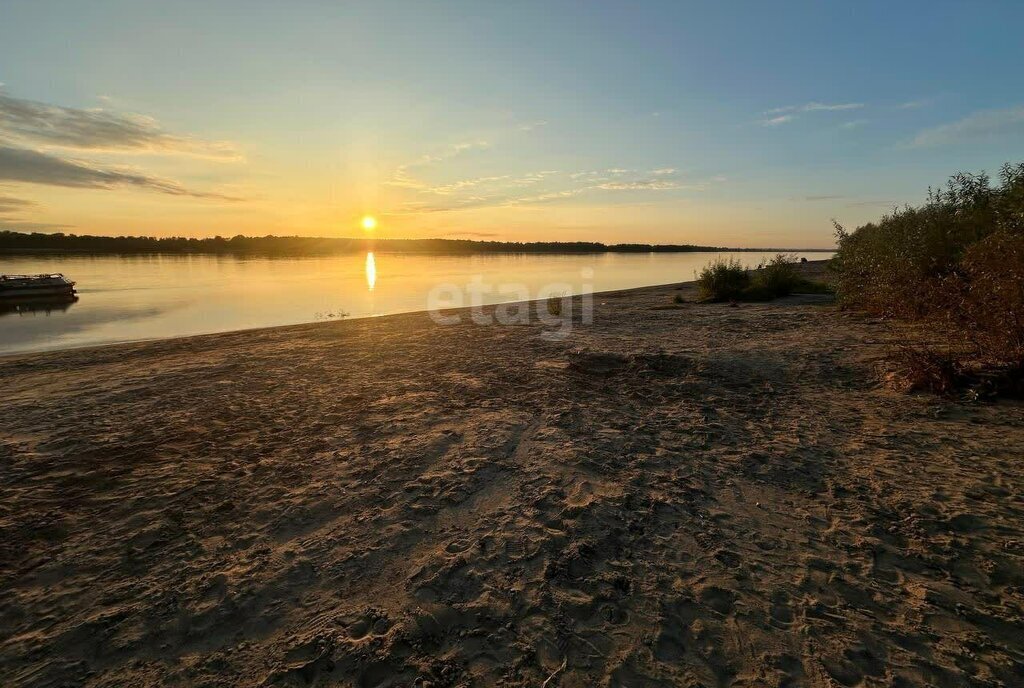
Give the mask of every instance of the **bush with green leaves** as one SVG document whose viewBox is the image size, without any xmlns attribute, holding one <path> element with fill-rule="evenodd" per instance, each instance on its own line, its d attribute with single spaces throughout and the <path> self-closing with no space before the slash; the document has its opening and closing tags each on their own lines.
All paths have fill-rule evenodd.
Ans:
<svg viewBox="0 0 1024 688">
<path fill-rule="evenodd" d="M 800 275 L 796 267 L 797 259 L 794 255 L 778 254 L 769 260 L 763 260 L 753 272 L 746 270 L 738 259 L 717 259 L 702 269 L 697 280 L 701 300 L 717 302 L 726 301 L 766 301 L 796 293 L 829 293 L 827 285 L 810 281 Z"/>
<path fill-rule="evenodd" d="M 928 200 L 923 206 L 895 209 L 881 219 L 848 232 L 836 222 L 838 251 L 832 262 L 837 292 L 841 303 L 886 316 L 921 317 L 944 307 L 934 293 L 946 278 L 957 273 L 968 247 L 997 232 L 1018 236 L 1024 235 L 1024 168 L 1023 164 L 1004 165 L 1000 174 L 1000 186 L 993 188 L 988 175 L 959 173 L 950 179 L 945 190 L 929 190 Z"/>
<path fill-rule="evenodd" d="M 703 268 L 697 278 L 700 299 L 706 301 L 722 301 L 737 300 L 741 298 L 745 290 L 750 286 L 751 277 L 738 258 L 718 258 Z"/>
<path fill-rule="evenodd" d="M 919 321 L 946 339 L 947 356 L 962 366 L 1024 368 L 1024 163 L 1003 166 L 996 186 L 986 174 L 956 174 L 943 190 L 930 190 L 924 206 L 896 209 L 881 219 L 848 232 L 836 223 L 838 251 L 831 264 L 840 304 L 882 316 Z"/>
<path fill-rule="evenodd" d="M 754 276 L 755 285 L 759 287 L 773 298 L 790 295 L 799 287 L 804 280 L 800 277 L 795 266 L 797 260 L 795 256 L 783 254 L 778 254 L 770 260 L 761 261 Z"/>
</svg>

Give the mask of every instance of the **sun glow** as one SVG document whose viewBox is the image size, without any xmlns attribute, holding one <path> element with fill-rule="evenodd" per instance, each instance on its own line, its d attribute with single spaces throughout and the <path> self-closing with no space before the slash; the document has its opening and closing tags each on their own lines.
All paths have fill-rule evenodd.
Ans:
<svg viewBox="0 0 1024 688">
<path fill-rule="evenodd" d="M 377 228 L 377 220 L 372 216 L 367 215 L 362 218 L 361 223 L 362 228 L 366 231 L 370 232 Z"/>
</svg>

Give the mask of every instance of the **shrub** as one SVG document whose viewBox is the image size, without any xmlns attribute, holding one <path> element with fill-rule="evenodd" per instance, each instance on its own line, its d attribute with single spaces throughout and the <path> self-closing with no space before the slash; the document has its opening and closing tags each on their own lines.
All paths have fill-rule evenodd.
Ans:
<svg viewBox="0 0 1024 688">
<path fill-rule="evenodd" d="M 953 325 L 962 333 L 976 356 L 989 363 L 1010 362 L 1024 362 L 1024 237 L 1000 231 L 973 245 L 966 250 L 959 270 L 949 281 L 946 297 Z"/>
<path fill-rule="evenodd" d="M 956 174 L 950 179 L 946 190 L 930 191 L 924 206 L 895 209 L 876 223 L 868 223 L 850 234 L 836 222 L 838 252 L 830 264 L 836 275 L 836 288 L 841 303 L 880 315 L 913 318 L 923 317 L 943 308 L 943 299 L 936 296 L 946 278 L 955 273 L 968 247 L 999 231 L 1018 236 L 1024 233 L 1024 167 L 1024 163 L 1015 166 L 1004 165 L 1000 174 L 1001 186 L 993 190 L 987 175 Z"/>
<path fill-rule="evenodd" d="M 710 301 L 723 301 L 739 299 L 751 283 L 751 277 L 738 259 L 734 258 L 725 259 L 719 258 L 703 268 L 696 279 L 701 300 Z"/>
<path fill-rule="evenodd" d="M 795 266 L 796 259 L 793 255 L 778 254 L 770 260 L 763 260 L 752 274 L 745 270 L 738 259 L 718 259 L 703 268 L 697 279 L 701 300 L 714 301 L 740 300 L 745 301 L 768 301 L 795 293 L 831 293 L 826 285 L 808 280 L 800 275 Z"/>
<path fill-rule="evenodd" d="M 754 283 L 772 298 L 789 295 L 795 291 L 797 286 L 803 282 L 795 267 L 795 256 L 778 254 L 769 261 L 762 261 L 759 265 L 754 277 Z"/>
<path fill-rule="evenodd" d="M 945 339 L 950 352 L 943 361 L 931 352 L 900 357 L 921 373 L 921 386 L 940 391 L 954 382 L 963 385 L 965 380 L 985 380 L 989 386 L 986 370 L 1002 370 L 1018 379 L 1024 364 L 1024 164 L 1002 167 L 999 186 L 993 188 L 987 175 L 957 174 L 951 178 L 945 190 L 930 191 L 924 206 L 899 208 L 875 223 L 868 223 L 849 234 L 837 223 L 838 252 L 832 262 L 840 304 L 884 316 L 918 321 Z"/>
<path fill-rule="evenodd" d="M 965 374 L 962 366 L 954 355 L 929 347 L 919 347 L 903 345 L 897 347 L 890 356 L 897 366 L 900 375 L 905 381 L 907 391 L 923 390 L 946 396 L 952 395 L 955 390 L 964 384 Z"/>
</svg>

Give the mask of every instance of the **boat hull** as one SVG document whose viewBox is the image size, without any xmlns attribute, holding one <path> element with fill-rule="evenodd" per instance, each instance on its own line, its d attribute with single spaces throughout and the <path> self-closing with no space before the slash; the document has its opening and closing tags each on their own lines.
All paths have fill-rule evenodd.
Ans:
<svg viewBox="0 0 1024 688">
<path fill-rule="evenodd" d="M 20 287 L 0 288 L 0 299 L 9 298 L 26 298 L 47 296 L 72 295 L 75 293 L 73 285 L 61 285 L 59 286 Z"/>
</svg>

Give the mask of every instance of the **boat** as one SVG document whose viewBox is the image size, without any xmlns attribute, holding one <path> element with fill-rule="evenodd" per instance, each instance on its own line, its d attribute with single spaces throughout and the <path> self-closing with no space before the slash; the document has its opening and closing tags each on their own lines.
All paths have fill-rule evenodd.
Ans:
<svg viewBox="0 0 1024 688">
<path fill-rule="evenodd" d="M 75 294 L 75 282 L 68 279 L 61 273 L 52 274 L 22 275 L 0 275 L 0 299 L 7 299 L 14 298 L 19 299 L 39 297 L 64 296 L 71 296 Z"/>
</svg>

